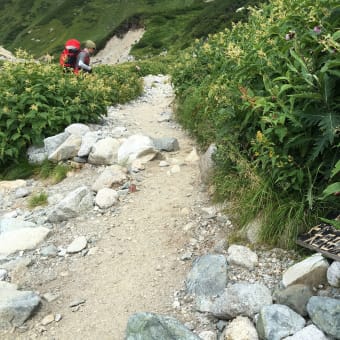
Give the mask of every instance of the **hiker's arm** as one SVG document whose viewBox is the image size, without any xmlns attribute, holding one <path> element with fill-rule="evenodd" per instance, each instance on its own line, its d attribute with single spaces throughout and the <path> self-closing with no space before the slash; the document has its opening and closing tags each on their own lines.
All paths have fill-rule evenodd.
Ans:
<svg viewBox="0 0 340 340">
<path fill-rule="evenodd" d="M 89 72 L 93 69 L 88 65 L 85 62 L 85 58 L 86 56 L 84 52 L 80 52 L 79 56 L 77 57 L 79 58 L 78 63 L 78 67 Z"/>
<path fill-rule="evenodd" d="M 86 65 L 80 58 L 78 65 L 81 69 L 83 69 L 87 71 L 91 71 L 92 68 L 88 65 Z"/>
</svg>

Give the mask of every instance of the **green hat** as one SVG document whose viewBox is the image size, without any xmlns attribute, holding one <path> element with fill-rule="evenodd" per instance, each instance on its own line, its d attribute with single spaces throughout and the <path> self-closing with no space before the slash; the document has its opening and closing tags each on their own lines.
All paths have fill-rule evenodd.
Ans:
<svg viewBox="0 0 340 340">
<path fill-rule="evenodd" d="M 93 41 L 89 40 L 88 39 L 85 43 L 85 47 L 88 48 L 92 48 L 96 49 L 96 45 Z"/>
</svg>

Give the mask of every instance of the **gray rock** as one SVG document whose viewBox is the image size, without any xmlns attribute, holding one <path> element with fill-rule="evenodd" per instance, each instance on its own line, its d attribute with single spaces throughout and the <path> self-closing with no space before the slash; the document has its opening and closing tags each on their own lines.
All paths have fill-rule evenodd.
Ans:
<svg viewBox="0 0 340 340">
<path fill-rule="evenodd" d="M 18 327 L 22 325 L 31 315 L 40 303 L 40 297 L 34 293 L 30 291 L 18 291 L 12 288 L 0 288 L 0 329 L 9 329 L 13 327 L 13 326 Z"/>
<path fill-rule="evenodd" d="M 340 300 L 326 297 L 312 296 L 307 305 L 307 310 L 310 317 L 313 323 L 325 333 L 334 337 L 337 339 L 340 339 Z"/>
<path fill-rule="evenodd" d="M 62 200 L 49 212 L 47 217 L 48 221 L 53 223 L 58 222 L 64 221 L 77 216 L 81 213 L 93 208 L 93 196 L 90 190 L 86 186 L 82 186 L 71 192 Z"/>
<path fill-rule="evenodd" d="M 49 156 L 66 140 L 70 135 L 69 133 L 65 132 L 49 137 L 44 139 L 44 144 L 47 155 Z"/>
<path fill-rule="evenodd" d="M 315 325 L 310 325 L 297 332 L 292 336 L 287 337 L 282 340 L 328 340 L 328 339 L 322 331 L 318 329 Z"/>
<path fill-rule="evenodd" d="M 225 256 L 221 255 L 203 255 L 195 260 L 192 268 L 187 277 L 186 284 L 187 290 L 189 294 L 194 294 L 200 296 L 210 296 L 222 294 L 227 284 L 227 267 L 226 260 Z"/>
<path fill-rule="evenodd" d="M 6 279 L 8 275 L 8 273 L 6 269 L 0 269 L 0 281 L 2 281 L 6 280 Z"/>
<path fill-rule="evenodd" d="M 307 316 L 307 311 L 306 306 L 309 300 L 313 295 L 312 290 L 308 286 L 299 284 L 301 285 L 293 285 L 286 288 L 282 290 L 275 292 L 274 297 L 276 303 L 288 306 L 289 307 L 299 314 L 303 316 Z"/>
<path fill-rule="evenodd" d="M 318 287 L 318 286 L 326 283 L 327 279 L 326 275 L 329 265 L 326 259 L 320 254 L 316 254 L 292 266 L 283 274 L 282 280 L 283 286 L 287 287 L 291 285 L 300 283 L 314 287 Z"/>
<path fill-rule="evenodd" d="M 302 329 L 305 325 L 305 320 L 300 315 L 296 313 L 288 307 L 284 305 L 275 304 L 275 305 L 266 306 L 262 308 L 259 314 L 256 326 L 258 333 L 261 339 L 272 340 L 279 340 L 295 333 Z"/>
<path fill-rule="evenodd" d="M 27 149 L 27 155 L 29 163 L 34 164 L 39 164 L 43 162 L 48 156 L 46 150 L 45 152 L 45 147 L 41 147 L 31 146 Z"/>
<path fill-rule="evenodd" d="M 158 315 L 151 313 L 136 313 L 129 318 L 126 330 L 125 340 L 150 340 L 154 339 L 165 340 L 200 340 L 200 338 L 193 333 L 187 328 L 175 319 L 171 317 Z"/>
<path fill-rule="evenodd" d="M 252 270 L 258 263 L 258 258 L 257 254 L 252 251 L 247 247 L 240 245 L 231 245 L 228 249 L 228 254 L 227 261 L 229 264 L 236 265 L 247 268 L 247 269 Z"/>
<path fill-rule="evenodd" d="M 64 160 L 72 159 L 73 157 L 77 156 L 79 149 L 81 145 L 81 136 L 74 135 L 70 135 L 61 145 L 50 154 L 49 154 L 48 158 L 50 161 L 57 162 Z"/>
<path fill-rule="evenodd" d="M 260 218 L 256 218 L 245 226 L 244 231 L 245 229 L 245 235 L 248 241 L 252 244 L 256 244 L 261 242 L 260 238 L 260 234 L 262 225 L 262 222 Z"/>
<path fill-rule="evenodd" d="M 327 272 L 327 278 L 328 282 L 331 286 L 339 288 L 340 286 L 340 262 L 338 261 L 334 261 L 328 269 Z"/>
<path fill-rule="evenodd" d="M 155 138 L 153 139 L 154 145 L 157 150 L 170 152 L 179 150 L 179 144 L 177 139 L 172 137 L 165 137 L 161 138 Z"/>
<path fill-rule="evenodd" d="M 40 250 L 40 254 L 43 256 L 50 257 L 56 257 L 58 253 L 58 251 L 57 247 L 53 245 L 50 245 L 45 247 Z"/>
<path fill-rule="evenodd" d="M 257 283 L 253 284 L 247 283 L 237 283 L 225 289 L 224 293 L 218 298 L 214 302 L 210 308 L 210 312 L 215 316 L 222 319 L 231 319 L 240 315 L 247 316 L 251 318 L 260 311 L 262 307 L 272 304 L 272 297 L 269 289 L 263 285 Z"/>
<path fill-rule="evenodd" d="M 93 146 L 96 142 L 100 139 L 101 135 L 99 132 L 95 131 L 89 131 L 89 132 L 82 136 L 82 140 L 80 148 L 78 152 L 78 157 L 87 157 L 90 153 Z"/>
<path fill-rule="evenodd" d="M 201 180 L 203 183 L 207 183 L 210 178 L 211 177 L 214 165 L 213 156 L 217 149 L 215 144 L 211 144 L 205 153 L 205 154 L 200 157 L 199 166 L 200 172 L 200 176 Z"/>
</svg>

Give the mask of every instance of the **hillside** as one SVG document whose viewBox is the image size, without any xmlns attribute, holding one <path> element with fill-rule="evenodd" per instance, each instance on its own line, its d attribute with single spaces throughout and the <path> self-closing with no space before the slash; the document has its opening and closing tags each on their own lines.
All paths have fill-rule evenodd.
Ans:
<svg viewBox="0 0 340 340">
<path fill-rule="evenodd" d="M 47 53 L 58 54 L 65 40 L 71 37 L 75 37 L 81 40 L 91 39 L 97 42 L 99 48 L 104 47 L 106 41 L 115 34 L 121 34 L 134 27 L 147 27 L 147 33 L 135 50 L 135 54 L 157 54 L 163 50 L 177 50 L 189 45 L 192 40 L 213 33 L 226 27 L 230 24 L 231 20 L 241 18 L 235 16 L 235 9 L 249 3 L 254 3 L 254 0 L 247 0 L 239 1 L 236 6 L 232 1 L 218 0 L 211 2 L 205 2 L 201 0 L 175 0 L 171 1 L 159 0 L 127 0 L 121 1 L 95 0 L 2 0 L 0 4 L 0 45 L 12 51 L 21 47 L 36 56 L 40 56 Z"/>
</svg>

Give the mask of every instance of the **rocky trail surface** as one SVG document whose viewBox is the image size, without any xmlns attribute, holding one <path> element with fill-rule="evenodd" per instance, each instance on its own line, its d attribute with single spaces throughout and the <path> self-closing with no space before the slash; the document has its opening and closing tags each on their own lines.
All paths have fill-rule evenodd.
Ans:
<svg viewBox="0 0 340 340">
<path fill-rule="evenodd" d="M 174 120 L 172 106 L 174 96 L 169 77 L 160 75 L 144 77 L 144 94 L 133 102 L 108 108 L 108 116 L 98 125 L 88 126 L 93 146 L 84 163 L 79 150 L 77 159 L 68 161 L 74 168 L 62 182 L 55 184 L 45 181 L 32 180 L 0 183 L 0 339 L 106 339 L 121 340 L 154 339 L 203 340 L 310 339 L 340 339 L 340 309 L 339 305 L 340 267 L 339 262 L 330 263 L 320 255 L 313 256 L 295 264 L 297 254 L 280 249 L 272 249 L 257 245 L 252 232 L 247 235 L 253 248 L 228 243 L 232 225 L 220 206 L 213 205 L 201 180 L 209 173 L 209 153 L 198 155 L 193 141 Z M 152 142 L 151 153 L 144 150 L 135 161 L 129 162 L 118 168 L 111 159 L 114 155 L 107 153 L 108 145 L 118 148 L 118 159 L 124 144 L 137 137 L 140 144 L 150 137 Z M 74 141 L 82 127 L 70 126 L 62 136 L 54 136 L 53 141 L 65 137 L 69 142 L 64 151 L 50 150 L 51 157 L 59 157 L 71 148 L 69 137 Z M 28 209 L 28 198 L 42 191 L 48 193 L 48 206 Z M 99 156 L 96 150 L 104 139 L 105 146 Z M 50 149 L 50 141 L 46 140 L 45 149 Z M 249 230 L 256 231 L 256 224 Z"/>
</svg>

